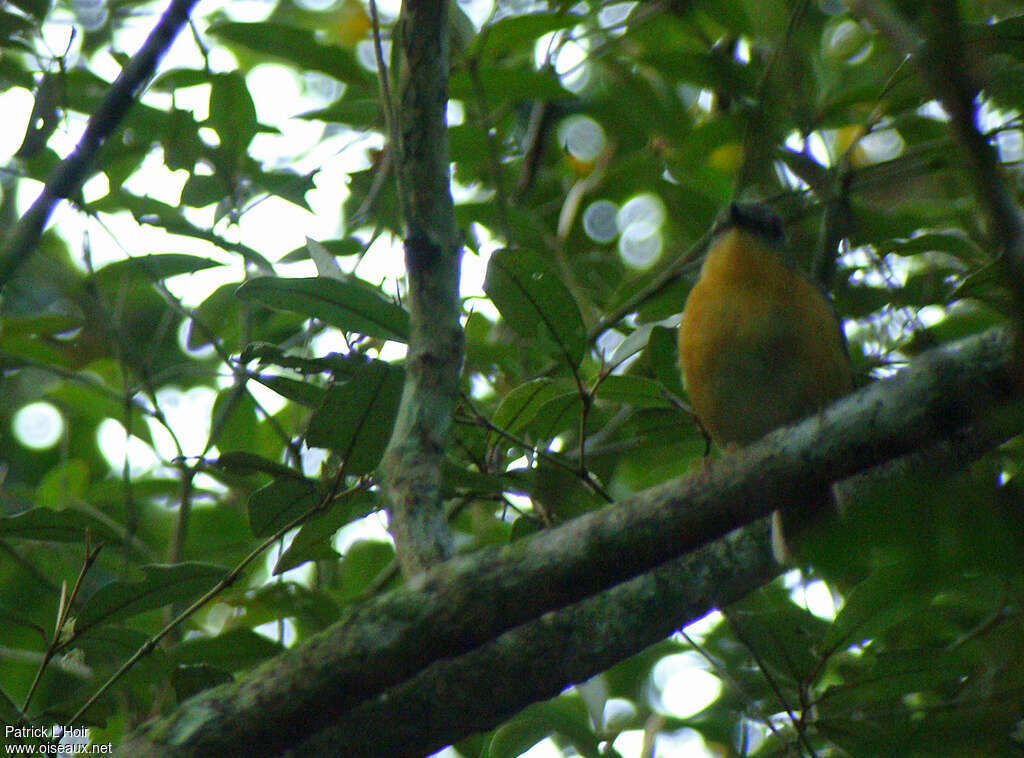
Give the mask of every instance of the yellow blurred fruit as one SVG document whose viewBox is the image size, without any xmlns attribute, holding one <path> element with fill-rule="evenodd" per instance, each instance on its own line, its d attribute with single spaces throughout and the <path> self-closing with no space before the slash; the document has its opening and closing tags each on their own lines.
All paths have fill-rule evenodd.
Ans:
<svg viewBox="0 0 1024 758">
<path fill-rule="evenodd" d="M 332 40 L 344 46 L 353 46 L 366 37 L 371 29 L 371 21 L 364 4 L 361 0 L 343 0 L 338 9 L 332 12 L 332 18 L 327 31 Z"/>
<path fill-rule="evenodd" d="M 565 163 L 574 177 L 578 179 L 585 177 L 593 172 L 595 165 L 595 160 L 585 160 L 578 158 L 568 151 L 564 155 L 564 159 Z"/>
<path fill-rule="evenodd" d="M 849 159 L 851 167 L 858 168 L 868 165 L 871 161 L 867 153 L 858 142 L 867 133 L 862 125 L 852 125 L 839 128 L 835 132 L 832 149 L 833 155 L 837 158 L 849 152 Z"/>
<path fill-rule="evenodd" d="M 739 169 L 742 163 L 743 157 L 743 152 L 742 145 L 738 142 L 727 142 L 715 148 L 708 157 L 707 162 L 710 167 L 726 173 L 733 173 Z"/>
</svg>

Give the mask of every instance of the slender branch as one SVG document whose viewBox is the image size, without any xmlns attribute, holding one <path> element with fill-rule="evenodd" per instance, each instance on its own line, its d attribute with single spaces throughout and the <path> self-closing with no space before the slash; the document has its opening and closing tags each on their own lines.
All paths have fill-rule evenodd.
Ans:
<svg viewBox="0 0 1024 758">
<path fill-rule="evenodd" d="M 685 272 L 698 266 L 699 257 L 704 253 L 710 241 L 711 234 L 708 232 L 673 263 L 663 270 L 647 285 L 604 317 L 587 331 L 588 340 L 594 342 L 606 331 L 678 280 Z"/>
<path fill-rule="evenodd" d="M 90 173 L 96 157 L 104 142 L 120 124 L 140 90 L 153 74 L 157 65 L 185 23 L 197 0 L 172 0 L 167 9 L 142 46 L 117 78 L 96 110 L 91 116 L 81 139 L 68 157 L 62 161 L 47 180 L 40 195 L 19 221 L 4 245 L 5 249 L 0 260 L 0 289 L 6 284 L 34 250 L 53 211 L 60 200 L 77 194 Z"/>
<path fill-rule="evenodd" d="M 575 465 L 564 460 L 560 456 L 552 454 L 546 450 L 496 425 L 479 410 L 475 406 L 467 395 L 463 394 L 462 399 L 464 406 L 468 408 L 474 417 L 475 421 L 467 420 L 467 423 L 476 423 L 491 432 L 506 439 L 526 451 L 548 462 L 553 466 L 569 473 L 579 478 L 584 485 L 607 502 L 614 500 L 585 466 L 582 459 L 580 463 Z"/>
<path fill-rule="evenodd" d="M 463 354 L 464 336 L 460 325 L 459 274 L 461 244 L 455 222 L 451 193 L 445 115 L 448 75 L 448 0 L 406 1 L 394 33 L 398 64 L 397 81 L 398 98 L 396 163 L 405 227 L 405 258 L 407 274 L 410 329 L 405 385 L 392 436 L 382 461 L 383 482 L 398 559 L 407 577 L 452 555 L 453 543 L 441 500 L 441 469 L 452 424 Z"/>
<path fill-rule="evenodd" d="M 244 570 L 268 548 L 276 543 L 291 530 L 299 526 L 335 499 L 331 493 L 321 499 L 317 505 L 288 522 L 258 545 L 208 591 L 169 621 L 157 632 L 140 646 L 133 655 L 126 660 L 88 699 L 69 720 L 68 723 L 77 723 L 88 710 L 122 677 L 141 660 L 152 652 L 160 641 L 168 635 L 182 622 L 208 603 L 236 581 Z M 359 489 L 358 485 L 348 491 Z M 336 497 L 343 497 L 346 493 L 342 493 Z"/>
<path fill-rule="evenodd" d="M 86 575 L 94 564 L 104 545 L 101 544 L 91 548 L 87 539 L 82 566 L 70 594 L 66 594 L 66 585 L 62 583 L 53 633 L 38 669 L 21 708 L 21 712 L 27 712 L 33 696 L 50 662 L 62 647 L 65 630 L 71 608 L 76 601 Z"/>
</svg>

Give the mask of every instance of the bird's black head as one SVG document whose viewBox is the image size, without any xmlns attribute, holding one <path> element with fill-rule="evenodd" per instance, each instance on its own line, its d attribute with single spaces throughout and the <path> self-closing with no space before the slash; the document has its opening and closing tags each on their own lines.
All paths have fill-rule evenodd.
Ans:
<svg viewBox="0 0 1024 758">
<path fill-rule="evenodd" d="M 714 229 L 715 234 L 721 233 L 731 228 L 735 228 L 748 231 L 758 235 L 774 246 L 781 247 L 785 244 L 785 234 L 781 218 L 768 206 L 758 203 L 743 203 L 733 201 L 721 213 Z"/>
</svg>

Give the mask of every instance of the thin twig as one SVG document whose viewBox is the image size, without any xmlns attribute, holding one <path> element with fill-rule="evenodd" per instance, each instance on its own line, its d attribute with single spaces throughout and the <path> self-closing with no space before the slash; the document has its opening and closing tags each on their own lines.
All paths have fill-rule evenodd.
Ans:
<svg viewBox="0 0 1024 758">
<path fill-rule="evenodd" d="M 605 316 L 587 331 L 588 340 L 593 342 L 605 332 L 676 281 L 681 276 L 696 267 L 699 258 L 710 243 L 711 235 L 710 230 L 673 263 L 657 275 L 655 279 L 618 307 Z"/>
<path fill-rule="evenodd" d="M 72 607 L 81 589 L 84 578 L 97 559 L 103 544 L 91 547 L 89 543 L 88 534 L 86 534 L 85 555 L 80 570 L 70 594 L 66 594 L 66 583 L 62 585 L 52 637 L 48 645 L 34 679 L 26 695 L 21 711 L 27 712 L 33 696 L 49 663 L 63 646 L 61 638 Z"/>
<path fill-rule="evenodd" d="M 462 397 L 463 403 L 472 413 L 477 420 L 478 425 L 541 458 L 552 465 L 576 476 L 590 489 L 608 502 L 612 502 L 612 498 L 584 465 L 582 459 L 579 465 L 571 464 L 516 435 L 496 425 L 481 412 L 463 392 Z"/>
<path fill-rule="evenodd" d="M 77 723 L 90 707 L 139 661 L 154 650 L 157 644 L 182 622 L 235 582 L 244 570 L 269 547 L 273 545 L 289 531 L 299 526 L 311 517 L 325 508 L 327 504 L 338 498 L 343 497 L 361 488 L 361 483 L 334 497 L 327 495 L 317 505 L 290 521 L 264 540 L 245 557 L 207 592 L 178 614 L 138 648 L 135 653 L 118 668 L 88 699 L 69 720 L 69 723 Z"/>
</svg>

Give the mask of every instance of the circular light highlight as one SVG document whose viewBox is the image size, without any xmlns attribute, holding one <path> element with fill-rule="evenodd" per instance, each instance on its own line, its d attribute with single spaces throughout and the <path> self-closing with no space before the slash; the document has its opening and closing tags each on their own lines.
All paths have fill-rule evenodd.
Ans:
<svg viewBox="0 0 1024 758">
<path fill-rule="evenodd" d="M 665 217 L 665 211 L 664 204 L 658 196 L 650 193 L 644 193 L 635 196 L 627 201 L 619 210 L 616 217 L 616 223 L 620 231 L 624 231 L 628 227 L 634 224 L 643 223 L 658 227 L 664 223 Z"/>
<path fill-rule="evenodd" d="M 604 130 L 596 120 L 587 116 L 574 116 L 563 121 L 559 129 L 559 141 L 573 158 L 585 162 L 593 161 L 600 155 L 606 143 L 606 138 Z"/>
<path fill-rule="evenodd" d="M 664 657 L 655 666 L 652 672 L 652 681 L 659 693 L 661 706 L 674 717 L 683 719 L 691 717 L 708 707 L 721 695 L 722 683 L 720 679 L 704 669 L 704 661 L 695 653 L 682 653 Z"/>
<path fill-rule="evenodd" d="M 624 229 L 619 240 L 619 253 L 624 262 L 629 266 L 635 269 L 642 270 L 648 268 L 661 254 L 664 242 L 659 226 L 646 222 L 637 222 L 631 224 Z"/>
<path fill-rule="evenodd" d="M 615 239 L 619 232 L 616 220 L 619 209 L 616 204 L 608 200 L 599 200 L 590 204 L 584 211 L 582 219 L 584 232 L 594 241 L 600 243 L 608 243 Z"/>
<path fill-rule="evenodd" d="M 61 439 L 64 431 L 64 418 L 58 409 L 50 403 L 41 401 L 29 404 L 16 411 L 12 420 L 12 427 L 15 438 L 24 446 L 36 450 L 43 450 L 51 448 Z"/>
</svg>

